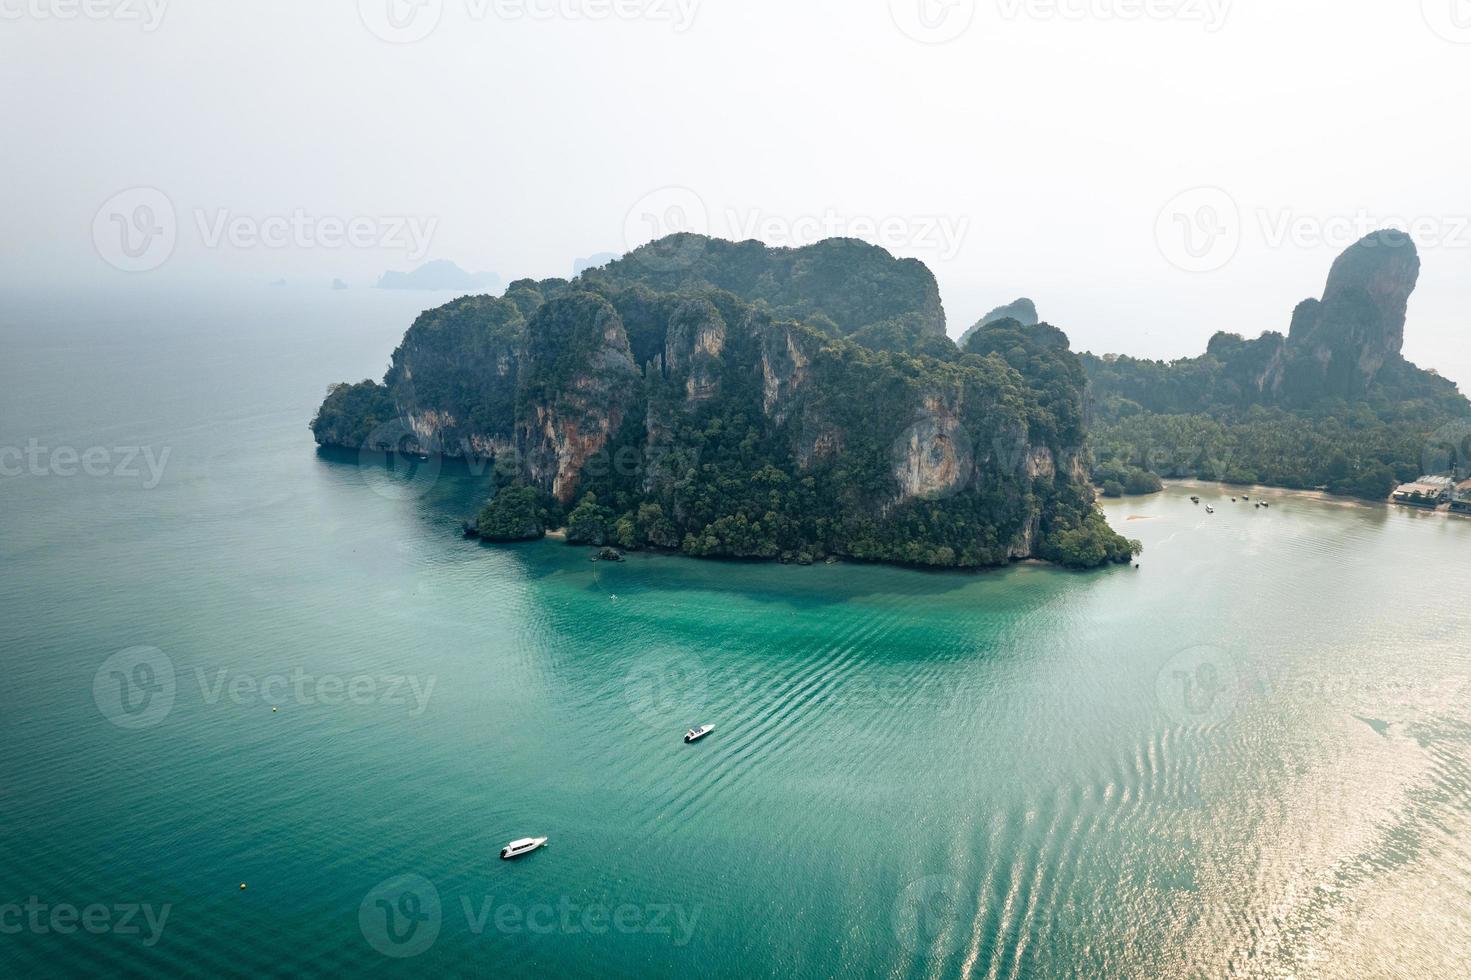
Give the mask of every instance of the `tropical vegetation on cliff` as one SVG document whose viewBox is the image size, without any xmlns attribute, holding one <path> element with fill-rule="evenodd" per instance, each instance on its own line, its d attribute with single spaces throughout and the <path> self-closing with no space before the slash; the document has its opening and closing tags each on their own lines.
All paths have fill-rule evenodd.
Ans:
<svg viewBox="0 0 1471 980">
<path fill-rule="evenodd" d="M 1108 479 L 1142 468 L 1167 477 L 1191 477 L 1245 484 L 1257 483 L 1294 488 L 1323 488 L 1338 494 L 1383 500 L 1396 485 L 1425 472 L 1427 448 L 1437 428 L 1471 417 L 1471 407 L 1453 383 L 1406 361 L 1401 354 L 1408 301 L 1418 279 L 1419 261 L 1412 239 L 1398 232 L 1380 232 L 1354 245 L 1334 264 L 1322 300 L 1308 299 L 1295 310 L 1289 335 L 1271 331 L 1254 340 L 1223 333 L 1213 337 L 1204 356 L 1166 363 L 1124 357 L 1083 355 L 1093 401 L 1091 440 L 1100 468 L 1112 464 Z"/>
<path fill-rule="evenodd" d="M 947 339 L 936 287 L 928 269 L 858 242 L 836 241 L 791 251 L 676 235 L 572 281 L 515 282 L 503 297 L 468 297 L 420 317 L 405 337 L 380 392 L 334 388 L 313 425 L 320 442 L 353 445 L 366 423 L 349 425 L 355 405 L 391 400 L 415 450 L 496 458 L 501 485 L 475 522 L 480 535 L 497 541 L 531 538 L 564 521 L 571 542 L 676 549 L 697 556 L 813 561 L 828 555 L 942 567 L 980 567 L 1033 556 L 1083 568 L 1130 560 L 1138 547 L 1110 529 L 1093 503 L 1083 429 L 1084 372 L 1060 330 L 1008 320 L 974 333 L 963 352 Z"/>
</svg>

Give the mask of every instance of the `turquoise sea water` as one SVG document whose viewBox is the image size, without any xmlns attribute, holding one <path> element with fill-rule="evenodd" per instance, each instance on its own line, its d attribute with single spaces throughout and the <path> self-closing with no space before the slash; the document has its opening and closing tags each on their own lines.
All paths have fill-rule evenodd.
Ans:
<svg viewBox="0 0 1471 980">
<path fill-rule="evenodd" d="M 1030 564 L 988 574 L 939 574 L 880 567 L 717 564 L 639 555 L 613 566 L 553 542 L 497 550 L 459 539 L 457 525 L 485 492 L 483 473 L 316 453 L 305 425 L 329 382 L 378 375 L 412 315 L 438 296 L 264 289 L 242 294 L 7 295 L 0 306 L 0 447 L 12 447 L 0 485 L 4 683 L 0 695 L 0 962 L 14 975 L 178 972 L 201 975 L 396 974 L 582 977 L 1450 976 L 1471 958 L 1471 700 L 1465 584 L 1471 521 L 1264 491 L 1269 511 L 1202 488 L 1216 515 L 1190 504 L 1186 489 L 1106 505 L 1111 521 L 1147 544 L 1141 568 L 1077 575 Z M 512 865 L 495 856 L 509 839 L 548 834 L 549 848 Z M 718 731 L 691 748 L 679 736 L 702 721 Z"/>
</svg>

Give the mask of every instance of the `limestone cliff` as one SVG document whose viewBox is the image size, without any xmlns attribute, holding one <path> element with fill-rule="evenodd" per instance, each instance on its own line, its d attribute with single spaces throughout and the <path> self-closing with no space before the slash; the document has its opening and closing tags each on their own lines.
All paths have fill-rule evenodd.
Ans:
<svg viewBox="0 0 1471 980">
<path fill-rule="evenodd" d="M 1294 357 L 1294 382 L 1344 398 L 1362 398 L 1388 360 L 1399 355 L 1403 347 L 1408 301 L 1418 282 L 1421 263 L 1413 240 L 1405 233 L 1390 230 L 1369 235 L 1343 253 L 1333 264 L 1321 301 L 1305 301 L 1294 313 L 1289 341 Z"/>
<path fill-rule="evenodd" d="M 828 554 L 929 565 L 973 567 L 1038 556 L 1085 566 L 1129 559 L 1132 546 L 1103 524 L 1082 469 L 1081 371 L 1060 330 L 1005 321 L 962 354 L 943 335 L 943 319 L 928 273 L 856 242 L 755 254 L 751 244 L 701 242 L 701 247 L 745 264 L 733 273 L 705 254 L 694 277 L 650 270 L 635 255 L 568 282 L 515 283 L 503 298 L 472 297 L 420 317 L 396 354 L 385 385 L 335 389 L 319 415 L 318 440 L 328 444 L 361 429 L 349 404 L 396 410 L 421 451 L 497 457 L 497 469 L 544 497 L 549 522 L 566 512 L 580 539 L 679 548 L 690 554 L 806 560 Z M 845 338 L 833 322 L 864 323 L 872 312 L 912 330 L 927 322 L 940 331 L 941 358 L 875 351 Z M 492 501 L 480 524 L 488 536 L 521 535 L 531 506 L 520 491 Z M 902 284 L 869 311 L 858 301 L 877 281 Z M 747 296 L 711 284 L 716 280 L 751 291 Z M 773 307 L 771 296 L 787 300 L 785 313 Z"/>
<path fill-rule="evenodd" d="M 519 381 L 520 393 L 516 443 L 523 456 L 526 476 L 566 505 L 574 499 L 589 460 L 605 450 L 639 393 L 639 371 L 635 366 L 627 332 L 617 311 L 606 299 L 593 293 L 571 291 L 543 305 L 529 324 Z"/>
<path fill-rule="evenodd" d="M 1175 413 L 1200 411 L 1210 405 L 1307 407 L 1326 398 L 1362 401 L 1384 376 L 1418 372 L 1401 358 L 1409 299 L 1418 281 L 1420 262 L 1413 240 L 1399 231 L 1382 231 L 1367 236 L 1341 254 L 1333 264 L 1321 299 L 1305 299 L 1293 310 L 1288 336 L 1270 330 L 1252 341 L 1233 333 L 1219 333 L 1210 340 L 1205 357 L 1162 363 L 1119 357 L 1099 358 L 1087 356 L 1084 360 L 1095 394 L 1104 399 L 1123 399 L 1150 412 Z"/>
</svg>

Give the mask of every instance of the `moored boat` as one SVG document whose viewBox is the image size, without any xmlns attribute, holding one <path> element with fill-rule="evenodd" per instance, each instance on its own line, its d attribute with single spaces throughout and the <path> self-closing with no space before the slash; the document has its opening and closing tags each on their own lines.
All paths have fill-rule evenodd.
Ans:
<svg viewBox="0 0 1471 980">
<path fill-rule="evenodd" d="M 549 837 L 539 837 L 537 838 L 527 838 L 514 841 L 501 849 L 499 857 L 503 860 L 511 860 L 528 854 L 548 844 Z"/>
</svg>

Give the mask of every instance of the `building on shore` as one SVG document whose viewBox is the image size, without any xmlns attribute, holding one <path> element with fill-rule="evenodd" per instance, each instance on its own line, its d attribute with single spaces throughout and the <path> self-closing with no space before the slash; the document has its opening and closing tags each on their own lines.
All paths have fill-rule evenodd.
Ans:
<svg viewBox="0 0 1471 980">
<path fill-rule="evenodd" d="M 1426 475 L 1413 482 L 1402 485 L 1394 491 L 1392 498 L 1394 502 L 1408 505 L 1434 508 L 1451 499 L 1456 486 L 1452 477 Z"/>
<path fill-rule="evenodd" d="M 1471 515 L 1471 478 L 1456 485 L 1452 495 L 1450 507 L 1451 512 Z"/>
</svg>

